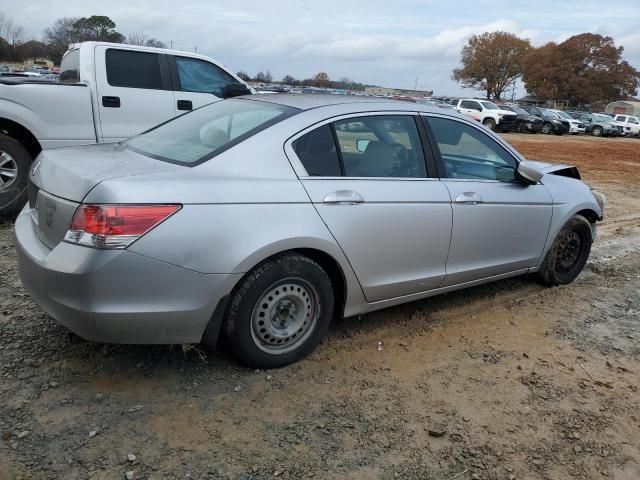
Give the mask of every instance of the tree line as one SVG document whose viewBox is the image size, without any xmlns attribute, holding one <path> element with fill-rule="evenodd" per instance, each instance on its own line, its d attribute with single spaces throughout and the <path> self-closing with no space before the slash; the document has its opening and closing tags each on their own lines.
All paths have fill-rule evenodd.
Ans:
<svg viewBox="0 0 640 480">
<path fill-rule="evenodd" d="M 0 61 L 9 62 L 21 62 L 29 59 L 46 58 L 52 60 L 55 64 L 59 64 L 63 55 L 70 44 L 88 41 L 102 41 L 116 43 L 124 43 L 162 48 L 166 48 L 165 43 L 149 36 L 142 32 L 136 32 L 125 35 L 117 31 L 115 22 L 107 16 L 95 15 L 88 17 L 67 17 L 58 19 L 48 28 L 43 33 L 41 41 L 29 37 L 26 29 L 1 12 L 0 13 Z"/>
<path fill-rule="evenodd" d="M 611 101 L 637 95 L 640 84 L 640 72 L 623 59 L 623 46 L 617 47 L 612 37 L 589 33 L 575 35 L 560 43 L 551 42 L 539 47 L 533 47 L 528 39 L 521 38 L 511 33 L 498 31 L 472 36 L 461 50 L 461 65 L 453 71 L 452 78 L 464 86 L 484 91 L 488 99 L 499 100 L 508 89 L 513 87 L 518 79 L 522 81 L 528 93 L 541 100 L 565 100 L 574 106 L 585 105 L 598 101 Z"/>
<path fill-rule="evenodd" d="M 352 80 L 347 77 L 343 77 L 336 81 L 330 79 L 326 72 L 319 72 L 310 78 L 304 79 L 297 79 L 287 73 L 281 80 L 275 80 L 269 70 L 265 72 L 260 71 L 252 77 L 244 71 L 237 72 L 238 76 L 245 81 L 274 84 L 279 84 L 298 87 L 317 87 L 363 91 L 367 85 Z"/>
</svg>

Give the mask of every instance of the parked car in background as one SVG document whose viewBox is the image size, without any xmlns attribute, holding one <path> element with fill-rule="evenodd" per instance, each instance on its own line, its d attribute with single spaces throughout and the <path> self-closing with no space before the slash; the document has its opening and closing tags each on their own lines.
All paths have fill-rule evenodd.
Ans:
<svg viewBox="0 0 640 480">
<path fill-rule="evenodd" d="M 573 134 L 585 134 L 586 130 L 583 122 L 577 119 L 574 119 L 570 114 L 566 112 L 561 110 L 549 109 L 549 111 L 555 113 L 559 119 L 568 121 L 570 129 L 568 133 Z"/>
<path fill-rule="evenodd" d="M 3 160 L 3 175 L 0 179 L 0 216 L 18 212 L 26 201 L 28 172 L 32 161 L 42 149 L 85 144 L 115 142 L 125 139 L 190 110 L 224 98 L 255 92 L 229 69 L 205 56 L 184 52 L 122 44 L 88 42 L 71 46 L 62 59 L 59 83 L 38 78 L 0 78 L 0 155 Z"/>
<path fill-rule="evenodd" d="M 473 116 L 475 118 L 479 117 L 482 124 L 492 130 L 504 131 L 507 132 L 513 130 L 516 126 L 516 121 L 517 115 L 511 111 L 502 109 L 492 102 L 487 100 L 467 99 L 459 99 L 456 105 L 456 110 L 461 113 Z"/>
<path fill-rule="evenodd" d="M 541 131 L 544 123 L 542 119 L 532 115 L 520 107 L 515 105 L 501 105 L 502 109 L 514 112 L 517 115 L 515 131 L 522 133 L 537 133 Z"/>
<path fill-rule="evenodd" d="M 637 117 L 626 115 L 616 115 L 613 120 L 612 123 L 617 126 L 622 128 L 624 136 L 638 136 L 640 133 L 640 119 Z"/>
<path fill-rule="evenodd" d="M 541 132 L 545 134 L 551 134 L 562 135 L 570 131 L 570 125 L 568 121 L 560 118 L 554 113 L 547 109 L 539 107 L 523 106 L 522 108 L 530 114 L 542 120 L 543 122 Z"/>
<path fill-rule="evenodd" d="M 585 126 L 585 132 L 594 136 L 601 137 L 615 137 L 621 135 L 623 128 L 613 124 L 611 120 L 608 116 L 597 114 L 581 112 L 570 112 L 570 115 L 574 118 L 582 121 Z"/>
<path fill-rule="evenodd" d="M 299 360 L 317 346 L 334 317 L 347 317 L 491 281 L 533 272 L 545 286 L 571 283 L 583 269 L 596 233 L 596 222 L 603 217 L 604 197 L 582 182 L 576 167 L 526 161 L 510 144 L 481 125 L 459 114 L 412 103 L 344 96 L 274 94 L 224 100 L 179 117 L 122 143 L 47 150 L 39 155 L 30 178 L 29 203 L 16 220 L 15 233 L 21 284 L 52 317 L 85 339 L 116 343 L 199 343 L 215 346 L 221 330 L 235 355 L 254 368 L 274 368 Z M 357 133 L 339 127 L 344 123 L 364 125 Z"/>
</svg>

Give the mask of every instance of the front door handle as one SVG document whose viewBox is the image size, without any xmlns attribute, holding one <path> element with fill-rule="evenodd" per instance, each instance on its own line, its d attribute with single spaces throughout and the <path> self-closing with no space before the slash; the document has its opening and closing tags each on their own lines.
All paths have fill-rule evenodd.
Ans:
<svg viewBox="0 0 640 480">
<path fill-rule="evenodd" d="M 474 205 L 484 202 L 482 198 L 478 193 L 474 192 L 465 192 L 456 197 L 455 203 L 461 204 Z"/>
<path fill-rule="evenodd" d="M 192 101 L 188 100 L 178 100 L 177 103 L 177 109 L 180 110 L 184 110 L 189 111 L 193 109 L 193 106 Z"/>
<path fill-rule="evenodd" d="M 323 202 L 327 204 L 346 205 L 353 205 L 365 202 L 364 201 L 364 198 L 357 192 L 349 190 L 342 190 L 334 192 L 328 194 L 324 197 Z"/>
<path fill-rule="evenodd" d="M 116 96 L 103 96 L 102 99 L 102 103 L 103 107 L 112 108 L 120 108 L 121 105 L 120 98 Z"/>
</svg>

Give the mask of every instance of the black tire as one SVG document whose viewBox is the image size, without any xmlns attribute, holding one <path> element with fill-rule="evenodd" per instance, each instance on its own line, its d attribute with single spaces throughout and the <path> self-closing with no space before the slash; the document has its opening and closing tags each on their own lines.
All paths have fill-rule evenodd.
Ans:
<svg viewBox="0 0 640 480">
<path fill-rule="evenodd" d="M 546 134 L 551 134 L 553 130 L 552 127 L 553 126 L 549 123 L 544 123 L 541 130 L 541 133 Z"/>
<path fill-rule="evenodd" d="M 303 255 L 290 253 L 275 257 L 260 264 L 245 276 L 233 293 L 226 316 L 224 328 L 231 349 L 242 362 L 254 368 L 275 368 L 284 366 L 302 359 L 314 349 L 328 330 L 333 315 L 334 295 L 330 278 L 320 265 Z M 293 318 L 289 326 L 283 325 Z"/>
<path fill-rule="evenodd" d="M 488 128 L 493 131 L 495 131 L 496 127 L 496 123 L 494 119 L 490 118 L 485 118 L 482 123 Z"/>
<path fill-rule="evenodd" d="M 528 131 L 527 127 L 525 122 L 518 122 L 517 127 L 517 131 L 520 133 L 527 133 Z"/>
<path fill-rule="evenodd" d="M 0 163 L 15 170 L 15 178 L 6 177 L 0 178 L 0 217 L 9 216 L 13 215 L 19 212 L 27 202 L 28 192 L 28 180 L 30 167 L 32 159 L 28 151 L 16 140 L 5 135 L 0 134 Z"/>
<path fill-rule="evenodd" d="M 562 227 L 553 244 L 547 253 L 536 276 L 538 281 L 544 285 L 549 286 L 564 285 L 572 282 L 580 273 L 586 263 L 590 253 L 592 242 L 592 234 L 590 222 L 582 215 L 575 215 Z"/>
<path fill-rule="evenodd" d="M 603 131 L 602 127 L 596 126 L 592 129 L 591 134 L 594 136 L 598 137 L 602 137 L 603 135 Z"/>
</svg>

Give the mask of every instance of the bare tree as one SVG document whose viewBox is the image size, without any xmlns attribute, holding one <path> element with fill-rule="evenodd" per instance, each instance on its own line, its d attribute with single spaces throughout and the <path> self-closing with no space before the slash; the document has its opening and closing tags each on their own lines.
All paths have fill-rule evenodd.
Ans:
<svg viewBox="0 0 640 480">
<path fill-rule="evenodd" d="M 125 38 L 127 38 L 126 43 L 129 44 L 133 45 L 142 46 L 146 45 L 149 39 L 148 35 L 142 32 L 134 32 L 136 33 L 131 33 Z"/>
<path fill-rule="evenodd" d="M 145 45 L 149 47 L 162 48 L 167 48 L 167 45 L 162 41 L 158 40 L 154 38 L 149 38 L 145 43 Z"/>
</svg>

